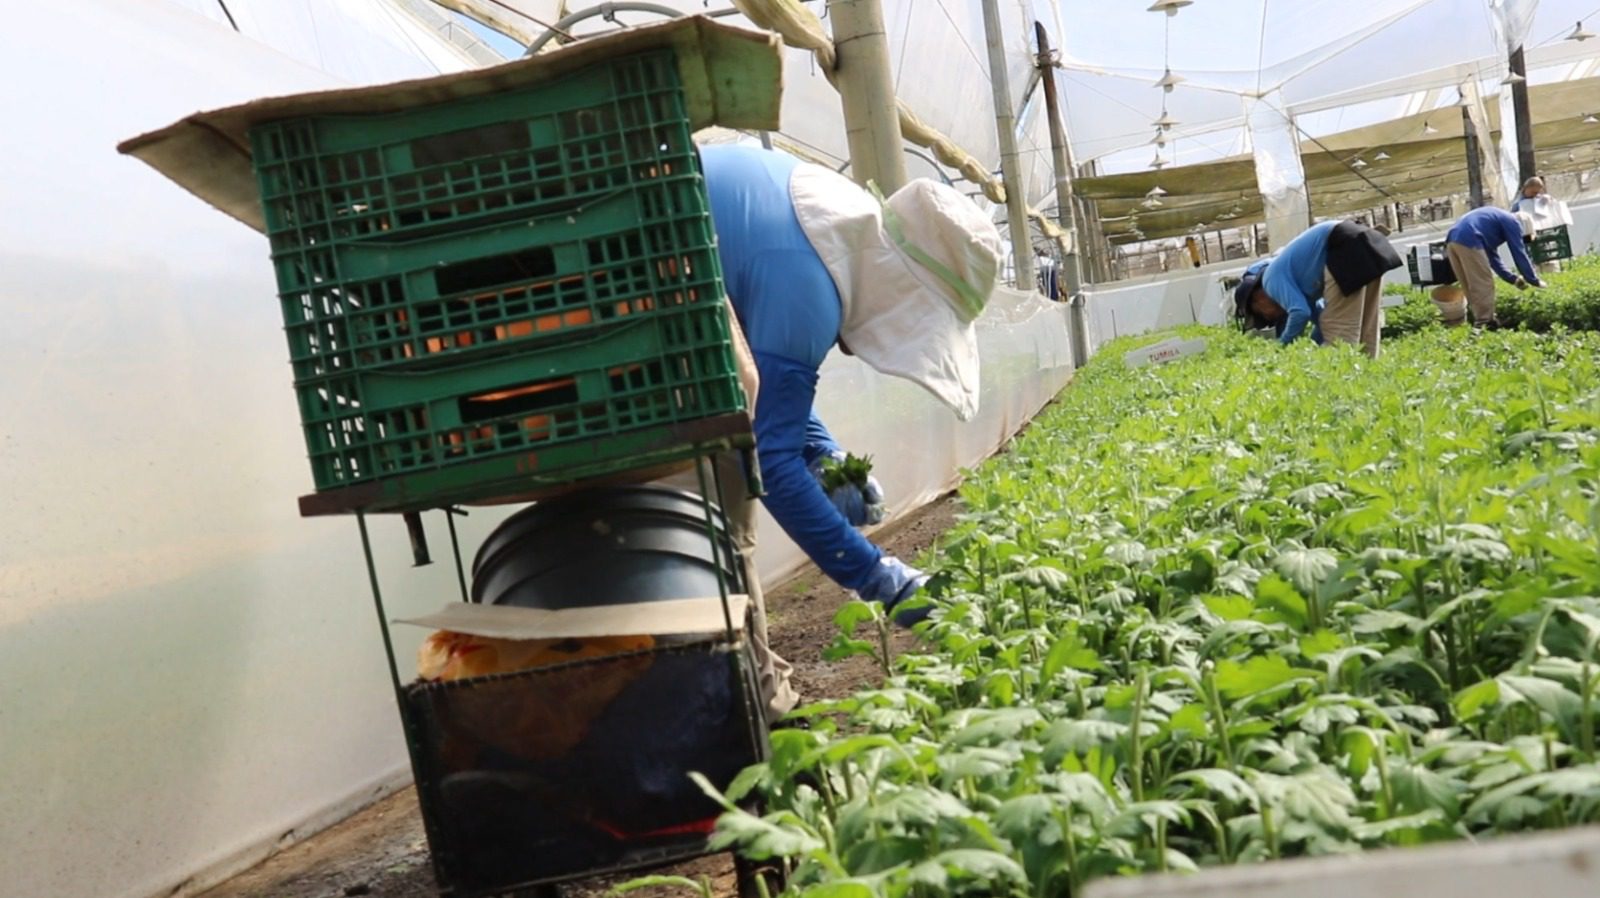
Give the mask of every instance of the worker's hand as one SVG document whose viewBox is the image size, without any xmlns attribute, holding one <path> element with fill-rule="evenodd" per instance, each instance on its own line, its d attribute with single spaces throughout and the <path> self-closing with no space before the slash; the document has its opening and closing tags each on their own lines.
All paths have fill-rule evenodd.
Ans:
<svg viewBox="0 0 1600 898">
<path fill-rule="evenodd" d="M 875 477 L 868 475 L 865 488 L 850 483 L 837 487 L 828 493 L 829 500 L 851 526 L 860 527 L 881 523 L 885 515 L 884 499 L 881 486 Z M 820 486 L 822 482 L 821 457 L 810 465 L 809 469 Z M 828 457 L 841 462 L 847 455 L 842 452 L 835 452 Z"/>
<path fill-rule="evenodd" d="M 1520 290 L 1526 290 L 1530 286 L 1529 282 L 1519 275 L 1514 282 L 1515 287 Z"/>
<path fill-rule="evenodd" d="M 884 555 L 866 582 L 858 591 L 862 599 L 881 603 L 899 626 L 911 627 L 925 619 L 931 611 L 931 605 L 907 609 L 897 613 L 895 609 L 916 594 L 929 579 L 927 575 L 891 556 Z"/>
</svg>

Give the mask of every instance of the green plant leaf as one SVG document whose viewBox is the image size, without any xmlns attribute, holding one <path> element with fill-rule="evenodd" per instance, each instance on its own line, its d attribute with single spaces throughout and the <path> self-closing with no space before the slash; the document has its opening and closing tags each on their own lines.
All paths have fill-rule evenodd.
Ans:
<svg viewBox="0 0 1600 898">
<path fill-rule="evenodd" d="M 1203 599 L 1204 606 L 1218 617 L 1226 621 L 1234 621 L 1246 619 L 1253 613 L 1255 606 L 1248 597 L 1237 595 L 1226 596 L 1208 596 Z"/>
<path fill-rule="evenodd" d="M 1041 668 L 1040 678 L 1044 682 L 1052 682 L 1061 671 L 1067 669 L 1090 671 L 1102 669 L 1102 665 L 1096 652 L 1085 644 L 1075 629 L 1055 641 L 1047 655 Z"/>
<path fill-rule="evenodd" d="M 1457 693 L 1452 701 L 1457 715 L 1460 719 L 1469 720 L 1478 714 L 1481 709 L 1497 704 L 1500 700 L 1500 690 L 1498 684 L 1494 679 L 1482 681 Z"/>
<path fill-rule="evenodd" d="M 1028 880 L 1021 866 L 1011 858 L 994 851 L 975 849 L 957 849 L 942 852 L 911 869 L 911 881 L 938 890 L 946 890 L 951 879 L 995 883 L 1005 882 L 1025 886 Z"/>
<path fill-rule="evenodd" d="M 1243 663 L 1230 660 L 1224 661 L 1217 667 L 1216 678 L 1217 686 L 1224 695 L 1233 698 L 1248 697 L 1298 679 L 1308 679 L 1312 676 L 1311 672 L 1293 667 L 1281 656 L 1272 655 L 1254 657 Z"/>
<path fill-rule="evenodd" d="M 1274 612 L 1284 621 L 1296 628 L 1304 629 L 1308 620 L 1308 607 L 1304 597 L 1292 584 L 1275 574 L 1270 574 L 1261 578 L 1256 587 L 1256 603 L 1258 607 L 1269 609 Z"/>
<path fill-rule="evenodd" d="M 624 894 L 646 888 L 670 888 L 685 889 L 699 895 L 710 896 L 712 893 L 706 884 L 684 876 L 662 875 L 651 875 L 633 879 L 613 886 L 608 894 Z"/>
<path fill-rule="evenodd" d="M 1287 549 L 1280 550 L 1273 562 L 1274 570 L 1286 578 L 1304 595 L 1315 595 L 1318 586 L 1338 567 L 1338 557 L 1326 548 L 1307 548 L 1297 545 L 1292 545 Z"/>
</svg>

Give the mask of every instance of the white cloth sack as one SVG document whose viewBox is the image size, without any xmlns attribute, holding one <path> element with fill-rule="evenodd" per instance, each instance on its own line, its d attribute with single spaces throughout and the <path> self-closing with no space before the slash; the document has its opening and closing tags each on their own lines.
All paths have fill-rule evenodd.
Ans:
<svg viewBox="0 0 1600 898">
<path fill-rule="evenodd" d="M 994 288 L 999 268 L 1002 245 L 997 228 L 968 199 L 950 187 L 925 179 L 913 180 L 883 203 L 843 176 L 820 166 L 805 163 L 795 168 L 789 187 L 799 223 L 835 281 L 843 307 L 840 338 L 847 350 L 879 372 L 916 382 L 953 410 L 962 421 L 971 420 L 978 410 L 979 360 L 974 322 Z"/>
<path fill-rule="evenodd" d="M 1571 227 L 1573 223 L 1572 217 L 1566 203 L 1547 194 L 1542 194 L 1532 198 L 1522 197 L 1513 208 L 1515 212 L 1529 215 L 1536 230 L 1544 230 L 1564 225 Z"/>
</svg>

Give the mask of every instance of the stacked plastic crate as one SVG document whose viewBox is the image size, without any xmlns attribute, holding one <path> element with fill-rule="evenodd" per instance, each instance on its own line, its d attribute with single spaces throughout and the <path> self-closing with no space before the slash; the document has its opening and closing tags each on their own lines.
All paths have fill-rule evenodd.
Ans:
<svg viewBox="0 0 1600 898">
<path fill-rule="evenodd" d="M 708 206 L 672 51 L 661 50 L 619 58 L 539 86 L 382 115 L 305 117 L 259 125 L 250 132 L 314 485 L 323 493 L 365 484 L 341 510 L 385 510 L 485 498 L 538 483 L 583 479 L 681 456 L 687 451 L 683 424 L 744 417 Z"/>
</svg>

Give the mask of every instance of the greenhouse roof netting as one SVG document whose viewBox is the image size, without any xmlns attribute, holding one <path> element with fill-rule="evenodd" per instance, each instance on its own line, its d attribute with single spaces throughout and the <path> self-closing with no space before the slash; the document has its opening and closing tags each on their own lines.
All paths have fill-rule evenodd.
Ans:
<svg viewBox="0 0 1600 898">
<path fill-rule="evenodd" d="M 1243 99 L 1277 94 L 1287 112 L 1294 116 L 1367 104 L 1364 122 L 1331 116 L 1332 131 L 1414 113 L 1415 94 L 1473 78 L 1495 83 L 1506 73 L 1506 48 L 1517 38 L 1528 47 L 1530 69 L 1576 63 L 1595 56 L 1596 48 L 1562 40 L 1579 20 L 1600 14 L 1597 0 L 1199 0 L 1170 16 L 1149 11 L 1145 3 L 1109 5 L 1091 0 L 1061 0 L 1064 21 L 1094 24 L 1066 31 L 1062 79 L 1074 151 L 1079 159 L 1102 159 L 1102 171 L 1126 171 L 1144 167 L 1149 143 L 1164 108 L 1176 123 L 1172 137 L 1189 142 L 1198 162 L 1245 151 Z M 1167 70 L 1183 80 L 1167 93 L 1157 86 Z"/>
<path fill-rule="evenodd" d="M 1303 142 L 1301 148 L 1312 214 L 1325 217 L 1366 209 L 1389 202 L 1418 200 L 1465 191 L 1468 182 L 1463 118 L 1453 90 L 1446 105 Z M 1253 157 L 1241 154 L 1207 163 L 1078 179 L 1073 187 L 1078 195 L 1096 202 L 1105 234 L 1117 243 L 1177 236 L 1196 230 L 1238 227 L 1262 222 L 1264 212 Z M 1587 114 L 1600 111 L 1600 77 L 1535 86 L 1529 90 L 1538 171 L 1547 175 L 1595 168 L 1600 162 L 1600 116 Z M 1490 105 L 1485 114 L 1490 133 L 1500 128 L 1500 110 Z M 1160 188 L 1160 205 L 1147 204 L 1154 189 Z M 1485 160 L 1485 178 L 1491 177 L 1494 159 Z"/>
</svg>

